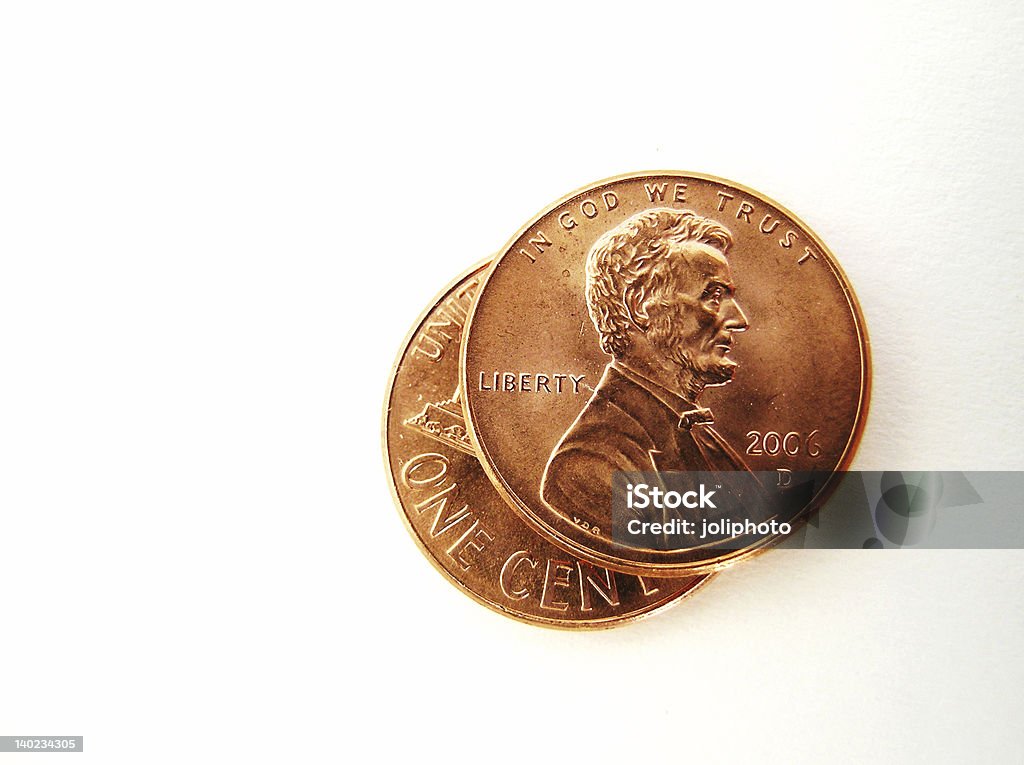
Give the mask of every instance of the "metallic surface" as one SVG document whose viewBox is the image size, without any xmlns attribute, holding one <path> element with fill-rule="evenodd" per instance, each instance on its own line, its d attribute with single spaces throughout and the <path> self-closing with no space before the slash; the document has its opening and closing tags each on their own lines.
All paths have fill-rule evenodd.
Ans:
<svg viewBox="0 0 1024 765">
<path fill-rule="evenodd" d="M 562 628 L 604 628 L 626 623 L 677 601 L 706 581 L 707 575 L 662 580 L 618 573 L 578 560 L 541 537 L 518 517 L 491 486 L 466 436 L 458 390 L 459 343 L 464 322 L 487 266 L 481 266 L 456 281 L 415 324 L 394 367 L 386 396 L 383 429 L 385 459 L 392 492 L 407 527 L 425 555 L 451 581 L 477 601 L 507 616 L 537 625 Z"/>
<path fill-rule="evenodd" d="M 564 510 L 575 486 L 584 498 L 594 482 L 610 482 L 610 475 L 586 475 L 586 464 L 627 464 L 619 469 L 841 470 L 849 465 L 865 422 L 870 386 L 869 347 L 861 311 L 847 279 L 822 241 L 792 213 L 757 192 L 723 179 L 692 173 L 658 172 L 620 176 L 579 190 L 544 210 L 508 243 L 488 273 L 470 318 L 463 347 L 461 382 L 471 438 L 494 485 L 532 526 L 559 546 L 603 566 L 636 574 L 668 576 L 715 570 L 778 540 L 767 536 L 739 551 L 688 550 L 626 550 L 612 540 L 601 518 L 608 512 L 588 500 Z M 622 375 L 606 370 L 613 358 L 587 307 L 586 291 L 602 274 L 613 282 L 625 273 L 621 263 L 607 258 L 585 273 L 588 252 L 640 218 L 670 217 L 684 211 L 727 230 L 728 243 L 693 244 L 682 257 L 703 278 L 713 271 L 728 288 L 719 291 L 707 330 L 715 335 L 716 348 L 707 352 L 706 367 L 730 368 L 716 380 L 696 381 L 683 374 L 662 400 L 682 401 L 678 427 L 692 433 L 703 454 L 718 452 L 702 466 L 657 464 L 665 449 L 658 439 L 676 439 L 678 434 L 654 432 L 647 463 L 625 455 L 620 427 L 639 418 L 619 396 L 617 411 L 593 392 L 629 388 L 671 365 L 648 340 L 650 296 L 641 288 L 620 299 L 631 322 L 632 344 L 648 353 Z M 704 296 L 689 297 L 681 280 L 674 298 L 661 301 L 661 308 L 688 319 Z M 834 481 L 803 506 L 798 521 L 820 506 L 834 488 Z M 676 338 L 678 349 L 701 340 L 696 329 L 689 340 Z"/>
</svg>

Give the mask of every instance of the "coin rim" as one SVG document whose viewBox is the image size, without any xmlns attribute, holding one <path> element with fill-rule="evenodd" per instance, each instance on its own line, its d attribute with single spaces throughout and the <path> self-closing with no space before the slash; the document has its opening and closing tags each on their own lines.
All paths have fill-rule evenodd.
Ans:
<svg viewBox="0 0 1024 765">
<path fill-rule="evenodd" d="M 401 500 L 391 465 L 391 452 L 388 439 L 388 420 L 394 388 L 401 364 L 415 336 L 429 316 L 437 307 L 459 284 L 478 271 L 487 271 L 487 277 L 498 257 L 492 256 L 478 262 L 464 271 L 436 294 L 426 309 L 420 313 L 403 339 L 388 377 L 385 391 L 381 430 L 381 439 L 385 473 L 393 501 L 403 524 L 421 552 L 444 577 L 472 599 L 491 610 L 522 623 L 560 630 L 602 630 L 624 625 L 666 610 L 707 586 L 708 581 L 714 578 L 714 574 L 687 574 L 673 578 L 703 578 L 687 590 L 655 601 L 638 610 L 619 616 L 612 616 L 588 620 L 538 616 L 508 608 L 485 598 L 451 573 L 424 542 L 411 522 Z M 462 378 L 462 337 L 460 336 L 459 371 Z M 531 524 L 526 524 L 529 531 L 537 532 Z M 483 468 L 478 450 L 475 456 Z M 543 541 L 550 544 L 550 540 L 541 534 Z M 499 492 L 498 498 L 508 503 Z M 517 518 L 522 520 L 522 514 L 517 512 Z M 468 320 L 462 333 L 467 332 Z M 495 479 L 488 476 L 493 486 Z M 462 411 L 465 417 L 465 400 Z M 476 303 L 474 294 L 473 309 Z"/>
<path fill-rule="evenodd" d="M 648 563 L 619 558 L 592 549 L 551 527 L 535 515 L 533 510 L 516 495 L 493 466 L 493 459 L 478 437 L 467 392 L 463 397 L 464 416 L 471 442 L 486 473 L 507 503 L 532 526 L 555 545 L 578 557 L 607 568 L 635 575 L 668 578 L 719 571 L 741 560 L 747 560 L 789 537 L 803 526 L 828 500 L 838 487 L 847 468 L 854 458 L 865 428 L 870 404 L 872 375 L 869 337 L 863 312 L 847 276 L 835 256 L 811 227 L 786 207 L 763 193 L 725 178 L 705 173 L 675 170 L 654 170 L 616 175 L 580 187 L 545 207 L 514 234 L 494 258 L 477 293 L 463 331 L 466 341 L 471 335 L 480 296 L 484 293 L 499 262 L 510 254 L 514 244 L 543 218 L 575 197 L 613 183 L 659 176 L 690 178 L 726 185 L 767 203 L 789 217 L 819 248 L 836 277 L 854 315 L 861 365 L 859 400 L 854 423 L 840 458 L 830 477 L 797 519 L 793 520 L 791 533 L 770 535 L 750 546 L 698 563 Z M 460 344 L 459 372 L 462 391 L 469 391 L 467 368 L 468 341 Z"/>
</svg>

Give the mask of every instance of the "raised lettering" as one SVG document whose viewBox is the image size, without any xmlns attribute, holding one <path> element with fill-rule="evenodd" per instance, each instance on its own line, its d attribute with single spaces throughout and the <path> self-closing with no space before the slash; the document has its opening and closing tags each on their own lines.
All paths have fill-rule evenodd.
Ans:
<svg viewBox="0 0 1024 765">
<path fill-rule="evenodd" d="M 645 596 L 650 596 L 656 594 L 661 590 L 657 587 L 653 587 L 648 584 L 643 577 L 637 576 L 637 578 L 641 586 L 642 591 Z"/>
<path fill-rule="evenodd" d="M 536 250 L 538 254 L 542 254 L 545 248 L 552 244 L 547 238 L 545 234 L 541 231 L 537 231 L 534 237 L 528 240 L 528 244 L 532 245 Z"/>
<path fill-rule="evenodd" d="M 472 515 L 467 504 L 452 512 L 448 511 L 448 501 L 452 500 L 454 506 L 454 501 L 458 495 L 457 485 L 453 484 L 431 497 L 415 504 L 416 513 L 421 515 L 429 509 L 437 509 L 430 530 L 430 537 L 437 538 L 468 517 Z"/>
<path fill-rule="evenodd" d="M 805 254 L 797 261 L 800 266 L 806 261 L 810 259 L 818 260 L 819 258 L 816 252 L 809 247 L 805 246 L 804 249 Z"/>
<path fill-rule="evenodd" d="M 651 202 L 660 201 L 664 199 L 665 192 L 667 188 L 667 183 L 660 184 L 660 186 L 656 185 L 652 185 L 645 183 L 644 186 L 646 192 Z"/>
<path fill-rule="evenodd" d="M 567 601 L 557 600 L 556 588 L 569 588 L 570 584 L 569 580 L 573 569 L 572 565 L 566 561 L 548 559 L 540 607 L 551 610 L 566 611 L 569 605 Z"/>
<path fill-rule="evenodd" d="M 531 557 L 528 551 L 522 550 L 513 553 L 506 561 L 502 567 L 499 579 L 500 587 L 505 596 L 512 600 L 521 600 L 529 597 L 529 590 L 525 587 L 514 588 L 513 580 L 520 565 L 525 563 L 534 569 L 538 568 L 539 563 Z"/>
<path fill-rule="evenodd" d="M 444 346 L 437 340 L 427 335 L 421 334 L 417 339 L 417 344 L 413 352 L 417 352 L 424 356 L 430 360 L 436 362 L 442 358 L 444 350 Z M 428 346 L 425 349 L 424 345 Z"/>
<path fill-rule="evenodd" d="M 780 225 L 780 221 L 772 218 L 771 214 L 766 214 L 762 220 L 759 226 L 760 231 L 766 234 L 770 234 Z M 765 224 L 771 220 L 772 224 L 769 228 L 765 228 Z"/>
<path fill-rule="evenodd" d="M 468 570 L 473 562 L 472 557 L 483 550 L 493 539 L 492 535 L 482 528 L 478 528 L 480 524 L 479 519 L 448 549 L 447 554 L 464 570 Z M 476 552 L 471 554 L 471 550 Z"/>
<path fill-rule="evenodd" d="M 401 474 L 402 482 L 409 488 L 430 485 L 439 485 L 447 474 L 449 462 L 443 455 L 436 453 L 425 453 L 415 457 L 403 466 Z M 432 465 L 436 473 L 429 472 Z"/>
<path fill-rule="evenodd" d="M 617 590 L 615 575 L 606 569 L 596 567 L 591 564 L 577 560 L 582 611 L 593 611 L 592 596 L 592 590 L 596 592 L 611 606 L 618 606 L 620 602 Z"/>
</svg>

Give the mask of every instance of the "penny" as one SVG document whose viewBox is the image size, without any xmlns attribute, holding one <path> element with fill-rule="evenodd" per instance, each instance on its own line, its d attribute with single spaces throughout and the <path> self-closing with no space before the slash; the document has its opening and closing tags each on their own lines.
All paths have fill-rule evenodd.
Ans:
<svg viewBox="0 0 1024 765">
<path fill-rule="evenodd" d="M 487 266 L 480 266 L 451 284 L 414 326 L 395 365 L 386 395 L 383 428 L 385 459 L 392 492 L 403 519 L 422 552 L 452 582 L 477 601 L 505 615 L 532 624 L 564 628 L 604 628 L 626 623 L 676 602 L 706 581 L 707 576 L 660 579 L 613 572 L 572 556 L 543 538 L 517 516 L 491 485 L 469 441 L 464 422 L 458 382 L 459 347 L 464 323 Z"/>
<path fill-rule="evenodd" d="M 478 293 L 464 339 L 461 382 L 470 437 L 496 489 L 534 529 L 558 546 L 600 566 L 640 575 L 671 576 L 715 570 L 778 541 L 824 503 L 853 457 L 866 416 L 870 384 L 869 347 L 862 315 L 850 284 L 825 244 L 791 212 L 758 192 L 720 178 L 693 173 L 659 172 L 621 176 L 586 187 L 551 205 L 516 234 L 495 261 Z M 620 483 L 641 472 L 659 478 L 700 473 L 714 481 L 675 495 L 676 511 L 646 516 L 634 504 L 636 488 L 648 508 L 650 487 L 628 485 L 628 516 L 615 509 Z M 751 477 L 744 505 L 786 508 L 758 524 L 711 511 L 725 494 L 722 478 Z M 622 539 L 624 516 L 645 533 L 720 531 L 732 545 L 703 543 L 697 535 L 676 544 Z M 826 478 L 802 494 L 774 488 L 802 472 Z"/>
</svg>

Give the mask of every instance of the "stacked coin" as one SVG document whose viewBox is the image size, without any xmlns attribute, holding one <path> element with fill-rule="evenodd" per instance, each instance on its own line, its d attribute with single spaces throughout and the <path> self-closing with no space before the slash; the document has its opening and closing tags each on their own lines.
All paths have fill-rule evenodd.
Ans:
<svg viewBox="0 0 1024 765">
<path fill-rule="evenodd" d="M 757 192 L 719 178 L 694 173 L 660 172 L 620 176 L 588 186 L 554 203 L 523 227 L 494 258 L 459 277 L 416 322 L 396 362 L 385 401 L 384 448 L 393 494 L 415 541 L 446 576 L 479 602 L 529 623 L 566 628 L 608 627 L 657 611 L 693 592 L 714 572 L 781 540 L 827 500 L 837 476 L 851 461 L 866 418 L 870 378 L 868 343 L 860 310 L 845 275 L 821 240 L 790 212 Z M 792 475 L 817 477 L 797 483 L 806 490 L 794 493 Z"/>
</svg>

